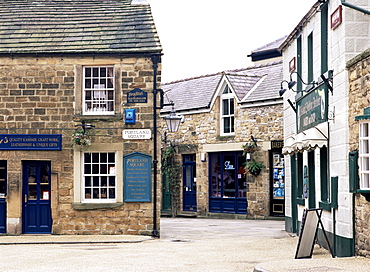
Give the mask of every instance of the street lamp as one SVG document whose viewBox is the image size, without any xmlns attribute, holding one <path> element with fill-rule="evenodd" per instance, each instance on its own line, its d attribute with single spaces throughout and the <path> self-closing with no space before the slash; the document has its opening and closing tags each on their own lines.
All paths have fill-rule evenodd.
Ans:
<svg viewBox="0 0 370 272">
<path fill-rule="evenodd" d="M 174 104 L 173 102 L 171 103 L 172 107 L 171 111 L 169 115 L 164 117 L 165 121 L 166 121 L 167 127 L 170 133 L 171 132 L 177 132 L 181 121 L 182 119 L 182 117 L 178 115 L 176 115 L 176 113 L 174 109 Z"/>
</svg>

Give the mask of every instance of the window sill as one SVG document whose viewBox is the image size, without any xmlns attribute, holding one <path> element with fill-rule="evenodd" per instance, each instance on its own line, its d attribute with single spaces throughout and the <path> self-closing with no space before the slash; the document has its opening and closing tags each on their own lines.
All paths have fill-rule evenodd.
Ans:
<svg viewBox="0 0 370 272">
<path fill-rule="evenodd" d="M 106 115 L 84 115 L 76 114 L 73 119 L 75 120 L 73 121 L 83 121 L 81 120 L 93 122 L 94 121 L 121 121 L 123 120 L 123 116 L 122 114 Z"/>
<path fill-rule="evenodd" d="M 117 203 L 73 203 L 72 206 L 75 210 L 89 210 L 106 209 L 111 209 L 119 207 L 123 205 L 125 203 L 119 202 Z"/>
<path fill-rule="evenodd" d="M 323 208 L 322 209 L 327 211 L 331 211 L 331 207 L 332 208 L 336 209 L 338 207 L 334 207 L 334 205 L 332 203 L 328 202 L 324 202 L 320 201 L 319 204 L 319 208 Z"/>
</svg>

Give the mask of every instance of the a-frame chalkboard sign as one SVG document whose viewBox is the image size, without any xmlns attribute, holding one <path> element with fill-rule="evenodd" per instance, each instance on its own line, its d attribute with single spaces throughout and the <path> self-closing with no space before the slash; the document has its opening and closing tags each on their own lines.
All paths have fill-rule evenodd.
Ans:
<svg viewBox="0 0 370 272">
<path fill-rule="evenodd" d="M 321 222 L 322 209 L 305 209 L 303 213 L 302 219 L 302 223 L 300 231 L 298 244 L 296 252 L 295 259 L 307 258 L 311 258 L 314 246 L 318 228 L 319 224 L 321 225 L 321 228 L 331 254 L 334 259 L 334 255 L 330 246 L 330 244 L 323 225 L 322 220 Z"/>
</svg>

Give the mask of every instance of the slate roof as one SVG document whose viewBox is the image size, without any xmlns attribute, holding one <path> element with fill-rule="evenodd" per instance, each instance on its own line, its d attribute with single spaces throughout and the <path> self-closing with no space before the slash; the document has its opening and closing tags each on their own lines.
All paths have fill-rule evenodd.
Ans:
<svg viewBox="0 0 370 272">
<path fill-rule="evenodd" d="M 193 110 L 210 109 L 214 100 L 213 98 L 218 95 L 217 90 L 223 79 L 229 82 L 237 97 L 238 103 L 243 104 L 258 102 L 264 102 L 274 100 L 281 100 L 278 91 L 283 78 L 282 71 L 282 61 L 269 64 L 255 66 L 243 69 L 233 70 L 229 70 L 218 73 L 162 84 L 162 88 L 165 94 L 165 103 L 172 100 L 175 104 L 175 110 L 179 112 Z M 166 107 L 161 112 L 168 112 L 170 108 Z"/>
<path fill-rule="evenodd" d="M 148 52 L 161 52 L 162 50 L 149 5 L 138 4 L 140 5 L 131 4 L 131 0 L 1 0 L 0 5 L 0 54 L 9 53 L 119 53 L 126 54 Z"/>
<path fill-rule="evenodd" d="M 258 48 L 254 50 L 252 50 L 252 54 L 254 53 L 258 53 L 266 51 L 275 50 L 277 50 L 281 44 L 285 41 L 288 36 L 288 35 L 285 36 L 280 38 L 263 46 Z"/>
</svg>

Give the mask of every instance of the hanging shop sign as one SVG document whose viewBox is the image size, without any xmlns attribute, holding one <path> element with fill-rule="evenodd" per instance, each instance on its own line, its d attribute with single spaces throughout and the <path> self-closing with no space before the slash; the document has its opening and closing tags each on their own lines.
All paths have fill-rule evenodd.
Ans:
<svg viewBox="0 0 370 272">
<path fill-rule="evenodd" d="M 49 150 L 47 151 L 54 150 L 62 150 L 62 134 L 0 134 L 0 150 Z"/>
<path fill-rule="evenodd" d="M 149 155 L 138 152 L 135 152 L 124 156 L 124 202 L 151 202 L 151 167 L 151 156 Z"/>
<path fill-rule="evenodd" d="M 129 92 L 128 91 L 127 98 L 127 103 L 147 103 L 147 92 L 144 91 L 138 88 L 136 88 Z"/>
<path fill-rule="evenodd" d="M 297 109 L 297 128 L 298 132 L 300 132 L 315 126 L 328 120 L 328 93 L 326 85 L 322 84 L 298 100 L 296 101 Z"/>
</svg>

